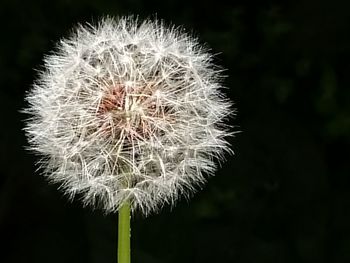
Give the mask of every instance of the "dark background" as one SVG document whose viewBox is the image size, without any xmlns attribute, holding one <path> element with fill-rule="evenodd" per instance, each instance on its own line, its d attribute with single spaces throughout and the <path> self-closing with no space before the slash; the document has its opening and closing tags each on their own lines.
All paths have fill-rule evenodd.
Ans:
<svg viewBox="0 0 350 263">
<path fill-rule="evenodd" d="M 232 142 L 236 155 L 227 157 L 227 161 L 209 181 L 190 201 L 181 200 L 174 209 L 166 208 L 160 213 L 146 218 L 136 214 L 132 223 L 132 262 L 233 262 L 238 263 L 287 262 L 350 262 L 350 194 L 349 190 L 350 160 L 350 5 L 339 1 L 287 1 L 279 3 L 271 1 L 233 1 L 229 4 L 222 4 L 218 1 L 202 1 L 198 3 L 180 0 L 143 0 L 120 1 L 94 0 L 28 1 L 12 0 L 0 2 L 0 237 L 0 262 L 74 262 L 93 263 L 116 262 L 116 241 L 117 219 L 115 215 L 103 216 L 103 212 L 82 208 L 78 201 L 70 203 L 56 190 L 57 186 L 48 184 L 35 170 L 35 157 L 24 149 L 26 142 L 22 129 L 24 116 L 17 111 L 24 107 L 23 97 L 36 75 L 35 68 L 39 68 L 44 54 L 51 50 L 61 37 L 68 36 L 71 29 L 77 22 L 94 21 L 103 15 L 118 15 L 139 14 L 141 18 L 156 14 L 161 19 L 183 26 L 198 36 L 217 54 L 216 62 L 226 68 L 228 94 L 234 101 L 239 114 L 233 122 L 241 132 Z"/>
</svg>

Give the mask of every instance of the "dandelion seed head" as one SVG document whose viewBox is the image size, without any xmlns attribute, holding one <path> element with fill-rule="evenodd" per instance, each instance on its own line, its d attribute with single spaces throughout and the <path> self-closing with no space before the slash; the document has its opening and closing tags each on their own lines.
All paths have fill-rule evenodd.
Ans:
<svg viewBox="0 0 350 263">
<path fill-rule="evenodd" d="M 140 210 L 146 215 L 157 210 L 165 204 L 174 204 L 180 195 L 188 195 L 205 182 L 207 177 L 213 175 L 216 169 L 216 162 L 222 160 L 225 152 L 231 152 L 226 138 L 232 134 L 225 122 L 232 111 L 231 104 L 222 92 L 220 71 L 212 64 L 212 56 L 203 49 L 194 38 L 173 27 L 167 27 L 161 22 L 148 20 L 140 22 L 132 16 L 116 19 L 105 18 L 97 25 L 80 25 L 69 38 L 61 39 L 56 51 L 45 58 L 44 69 L 25 98 L 29 105 L 24 111 L 29 114 L 25 129 L 31 149 L 41 156 L 39 163 L 44 175 L 51 181 L 59 183 L 62 190 L 72 198 L 78 194 L 83 200 L 84 204 L 102 208 L 107 213 L 117 211 L 125 201 L 130 201 L 133 211 Z"/>
</svg>

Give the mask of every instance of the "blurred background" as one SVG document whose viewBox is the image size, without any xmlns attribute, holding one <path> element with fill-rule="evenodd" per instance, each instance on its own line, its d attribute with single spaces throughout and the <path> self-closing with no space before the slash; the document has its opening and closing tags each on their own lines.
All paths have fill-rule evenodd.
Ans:
<svg viewBox="0 0 350 263">
<path fill-rule="evenodd" d="M 116 262 L 117 217 L 85 208 L 77 200 L 71 203 L 56 190 L 57 186 L 48 184 L 35 170 L 35 156 L 23 149 L 27 143 L 22 130 L 24 115 L 18 112 L 24 105 L 23 98 L 37 74 L 35 70 L 42 64 L 43 55 L 49 52 L 60 38 L 68 35 L 77 22 L 93 22 L 103 15 L 115 16 L 137 14 L 142 18 L 157 14 L 158 18 L 183 26 L 197 36 L 217 54 L 215 61 L 226 69 L 227 95 L 234 100 L 238 113 L 233 123 L 240 132 L 232 141 L 235 156 L 230 156 L 206 186 L 189 200 L 181 200 L 174 209 L 166 208 L 160 213 L 146 218 L 140 215 L 134 216 L 132 223 L 132 261 L 145 263 L 206 262 L 264 263 L 271 262 L 350 262 L 350 61 L 350 3 L 345 1 L 245 1 L 239 0 L 226 3 L 204 0 L 199 3 L 187 0 L 131 0 L 127 1 L 87 0 L 34 1 L 2 0 L 0 7 L 1 34 L 0 49 L 0 201 L 0 262 L 76 262 L 93 263 Z"/>
</svg>

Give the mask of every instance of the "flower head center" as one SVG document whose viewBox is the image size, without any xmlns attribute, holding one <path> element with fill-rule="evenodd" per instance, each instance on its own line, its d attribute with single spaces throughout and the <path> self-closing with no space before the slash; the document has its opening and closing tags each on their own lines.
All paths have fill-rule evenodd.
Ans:
<svg viewBox="0 0 350 263">
<path fill-rule="evenodd" d="M 131 140 L 135 137 L 141 139 L 149 138 L 151 131 L 151 117 L 157 115 L 157 111 L 155 105 L 153 93 L 155 92 L 148 87 L 140 87 L 121 84 L 116 84 L 110 86 L 106 91 L 100 102 L 98 109 L 99 118 L 101 119 L 101 126 L 103 131 L 110 135 L 113 134 L 119 134 L 123 131 L 127 138 Z"/>
</svg>

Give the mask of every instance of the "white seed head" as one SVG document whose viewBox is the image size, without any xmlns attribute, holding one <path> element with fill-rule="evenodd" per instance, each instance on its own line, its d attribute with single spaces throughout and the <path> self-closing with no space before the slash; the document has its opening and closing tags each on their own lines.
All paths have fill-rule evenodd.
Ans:
<svg viewBox="0 0 350 263">
<path fill-rule="evenodd" d="M 25 129 L 31 149 L 41 156 L 39 163 L 44 175 L 51 181 L 59 183 L 64 192 L 73 198 L 77 193 L 82 197 L 84 204 L 103 208 L 106 213 L 117 211 L 126 200 L 131 203 L 133 211 L 140 210 L 145 214 L 155 211 L 167 203 L 173 204 L 181 194 L 188 195 L 204 182 L 206 177 L 212 175 L 216 168 L 215 161 L 220 161 L 225 151 L 230 152 L 229 145 L 225 138 L 232 134 L 224 122 L 232 112 L 231 105 L 221 91 L 220 72 L 212 63 L 212 57 L 192 38 L 178 29 L 166 27 L 162 22 L 147 20 L 141 23 L 133 17 L 126 17 L 116 20 L 109 18 L 104 19 L 96 26 L 87 25 L 78 27 L 70 38 L 61 40 L 56 51 L 45 58 L 44 69 L 26 97 L 29 105 L 24 111 L 30 115 L 26 122 Z"/>
</svg>

